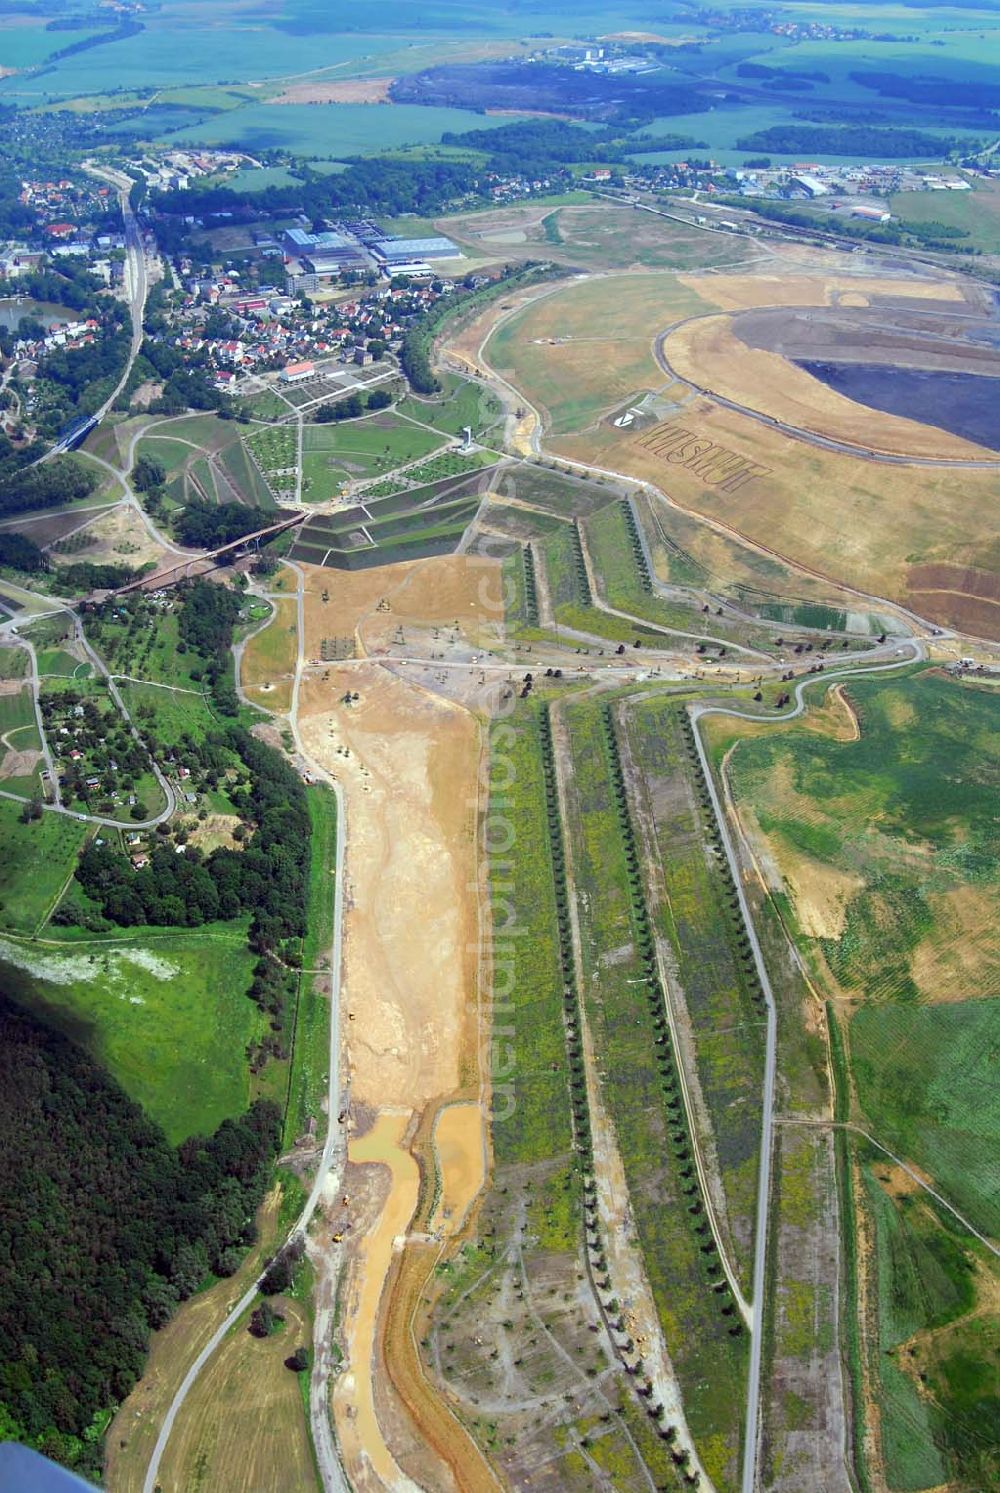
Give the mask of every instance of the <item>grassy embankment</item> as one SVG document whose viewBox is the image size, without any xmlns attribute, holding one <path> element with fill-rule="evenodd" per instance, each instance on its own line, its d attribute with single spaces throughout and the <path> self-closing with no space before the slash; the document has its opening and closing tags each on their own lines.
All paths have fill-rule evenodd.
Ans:
<svg viewBox="0 0 1000 1493">
<path fill-rule="evenodd" d="M 338 495 L 349 481 L 369 479 L 430 455 L 443 444 L 443 437 L 399 416 L 386 413 L 359 420 L 337 424 L 307 425 L 303 433 L 303 499 L 308 502 L 321 502 Z"/>
<path fill-rule="evenodd" d="M 657 910 L 659 930 L 672 949 L 678 995 L 689 1022 L 699 1081 L 716 1153 L 739 1276 L 747 1293 L 752 1272 L 752 1230 L 755 1216 L 764 1040 L 763 1008 L 748 942 L 719 850 L 712 813 L 704 807 L 704 789 L 689 752 L 682 711 L 671 701 L 653 699 L 625 713 L 630 750 L 643 786 L 635 790 L 645 800 L 663 887 L 662 903 Z"/>
<path fill-rule="evenodd" d="M 658 1056 L 664 1018 L 653 1001 L 642 1000 L 653 951 L 641 868 L 623 783 L 616 777 L 614 740 L 602 708 L 590 702 L 569 704 L 564 711 L 572 759 L 571 835 L 584 959 L 591 978 L 585 993 L 589 1018 L 605 1079 L 605 1099 L 615 1125 L 628 1182 L 635 1224 L 667 1345 L 684 1392 L 687 1421 L 715 1486 L 735 1487 L 740 1444 L 746 1343 L 725 1288 L 694 1176 L 688 1129 L 671 1067 L 664 1073 Z"/>
<path fill-rule="evenodd" d="M 511 849 L 492 865 L 495 969 L 494 1038 L 503 1072 L 494 1071 L 492 1139 L 495 1169 L 479 1217 L 477 1233 L 441 1271 L 430 1333 L 423 1345 L 440 1365 L 452 1403 L 506 1476 L 517 1478 L 544 1456 L 556 1487 L 573 1489 L 583 1446 L 594 1461 L 628 1485 L 642 1477 L 635 1449 L 663 1487 L 673 1481 L 669 1449 L 635 1404 L 623 1378 L 598 1380 L 613 1361 L 587 1328 L 598 1320 L 586 1300 L 581 1159 L 586 1133 L 586 1102 L 572 1086 L 564 1011 L 574 984 L 563 883 L 557 875 L 561 830 L 541 711 L 532 701 L 492 728 L 494 787 L 490 811 L 510 826 Z M 488 1415 L 475 1408 L 481 1397 L 492 1401 Z"/>
</svg>

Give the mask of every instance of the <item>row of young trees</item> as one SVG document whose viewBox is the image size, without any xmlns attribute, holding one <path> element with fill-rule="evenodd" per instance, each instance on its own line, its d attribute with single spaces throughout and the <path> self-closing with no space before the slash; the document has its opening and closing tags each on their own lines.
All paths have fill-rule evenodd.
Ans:
<svg viewBox="0 0 1000 1493">
<path fill-rule="evenodd" d="M 642 1377 L 643 1361 L 629 1332 L 614 1291 L 602 1235 L 582 1037 L 584 1019 L 576 973 L 561 814 L 558 793 L 550 707 L 546 704 L 540 708 L 538 721 L 546 815 L 556 906 L 559 956 L 563 989 L 563 1014 L 574 1147 L 579 1157 L 584 1242 L 592 1281 L 616 1349 L 662 1439 L 673 1447 L 677 1428 L 665 1421 L 665 1407 L 654 1399 L 652 1380 Z M 687 1473 L 688 1450 L 675 1449 L 671 1455 L 692 1486 L 698 1486 L 698 1473 Z"/>
</svg>

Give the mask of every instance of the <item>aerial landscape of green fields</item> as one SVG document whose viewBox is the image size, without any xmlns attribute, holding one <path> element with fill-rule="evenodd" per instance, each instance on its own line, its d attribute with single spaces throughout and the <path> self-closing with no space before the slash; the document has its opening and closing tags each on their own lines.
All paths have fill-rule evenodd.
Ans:
<svg viewBox="0 0 1000 1493">
<path fill-rule="evenodd" d="M 391 0 L 365 13 L 301 0 L 0 0 L 0 1486 L 147 1493 L 497 1492 L 982 1493 L 1000 1486 L 1000 417 L 1000 13 L 994 0 L 963 5 L 736 5 Z"/>
</svg>

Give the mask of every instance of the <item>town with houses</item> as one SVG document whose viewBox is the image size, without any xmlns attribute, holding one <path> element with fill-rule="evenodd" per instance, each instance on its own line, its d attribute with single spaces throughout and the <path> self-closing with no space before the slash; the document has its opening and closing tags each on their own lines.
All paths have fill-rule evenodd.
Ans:
<svg viewBox="0 0 1000 1493">
<path fill-rule="evenodd" d="M 156 214 L 144 216 L 142 231 L 151 262 L 163 264 L 161 320 L 148 330 L 152 341 L 165 343 L 206 373 L 220 394 L 238 393 L 245 376 L 277 373 L 284 383 L 311 376 L 315 359 L 362 365 L 399 347 L 408 324 L 459 283 L 474 287 L 483 282 L 457 244 L 442 234 L 398 235 L 370 218 L 319 223 L 277 212 L 246 224 L 245 215 L 218 211 L 203 216 L 181 215 L 186 248 L 169 259 L 156 257 Z M 35 404 L 31 385 L 51 353 L 88 347 L 99 338 L 100 324 L 96 315 L 32 314 L 19 330 L 17 311 L 24 278 L 68 263 L 92 277 L 92 286 L 124 297 L 125 234 L 116 194 L 106 183 L 83 172 L 53 180 L 24 178 L 19 201 L 35 215 L 33 234 L 0 245 L 0 305 L 8 311 L 0 327 L 11 362 L 4 379 L 19 378 L 28 390 L 19 414 L 30 416 Z M 898 164 L 749 163 L 739 168 L 693 159 L 634 168 L 591 169 L 577 184 L 595 191 L 659 191 L 675 194 L 696 221 L 705 222 L 698 204 L 734 198 L 808 204 L 878 225 L 891 221 L 888 200 L 893 193 L 969 191 L 968 173 Z M 202 177 L 214 185 L 261 163 L 238 151 L 198 149 L 146 154 L 134 163 L 133 174 L 164 203 Z M 567 185 L 555 175 L 544 179 L 499 176 L 483 183 L 484 193 L 497 205 L 529 198 Z M 231 222 L 240 232 L 239 251 L 216 250 L 212 231 Z M 584 49 L 586 64 L 603 62 L 598 49 Z M 5 408 L 0 418 L 9 432 L 15 417 Z"/>
</svg>

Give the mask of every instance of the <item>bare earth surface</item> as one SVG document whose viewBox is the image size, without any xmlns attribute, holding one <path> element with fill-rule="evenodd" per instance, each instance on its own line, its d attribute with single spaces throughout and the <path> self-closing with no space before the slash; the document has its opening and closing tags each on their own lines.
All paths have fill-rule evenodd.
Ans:
<svg viewBox="0 0 1000 1493">
<path fill-rule="evenodd" d="M 305 567 L 305 674 L 299 696 L 299 730 L 308 753 L 341 781 L 346 795 L 348 831 L 342 1000 L 352 1116 L 360 1110 L 375 1123 L 350 1141 L 347 1179 L 349 1234 L 341 1329 L 348 1367 L 333 1393 L 336 1424 L 348 1475 L 358 1489 L 413 1487 L 394 1451 L 406 1413 L 394 1400 L 379 1358 L 399 1359 L 394 1333 L 410 1331 L 406 1312 L 389 1314 L 380 1346 L 379 1327 L 395 1253 L 411 1225 L 420 1185 L 411 1137 L 427 1109 L 478 1084 L 478 942 L 477 848 L 481 730 L 475 715 L 439 690 L 431 664 L 411 683 L 378 657 L 403 642 L 420 658 L 451 649 L 468 653 L 489 637 L 496 565 L 470 557 L 451 556 L 370 573 L 338 575 Z M 439 1227 L 454 1228 L 471 1207 L 486 1175 L 480 1107 L 461 1103 L 443 1109 L 436 1141 L 442 1176 Z M 334 640 L 351 662 L 320 662 Z"/>
</svg>

